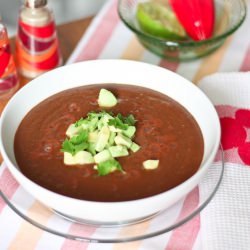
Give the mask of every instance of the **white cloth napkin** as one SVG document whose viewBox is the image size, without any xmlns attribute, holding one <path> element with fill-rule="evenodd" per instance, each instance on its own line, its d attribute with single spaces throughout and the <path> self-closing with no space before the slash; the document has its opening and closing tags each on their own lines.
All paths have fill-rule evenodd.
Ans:
<svg viewBox="0 0 250 250">
<path fill-rule="evenodd" d="M 208 96 L 215 105 L 220 116 L 222 126 L 222 144 L 225 148 L 225 171 L 221 186 L 212 201 L 201 214 L 201 227 L 202 249 L 207 250 L 250 250 L 250 168 L 249 164 L 250 160 L 250 73 L 217 73 L 206 77 L 200 81 L 199 86 Z M 207 181 L 200 186 L 201 195 L 205 194 L 211 182 L 211 178 L 218 174 L 215 170 L 210 176 Z M 244 140 L 241 134 L 238 135 L 240 129 L 246 130 Z"/>
</svg>

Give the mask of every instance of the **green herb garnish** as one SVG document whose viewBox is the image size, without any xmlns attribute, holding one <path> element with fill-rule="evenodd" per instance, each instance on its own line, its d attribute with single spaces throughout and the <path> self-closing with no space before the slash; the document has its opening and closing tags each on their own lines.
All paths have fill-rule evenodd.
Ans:
<svg viewBox="0 0 250 250">
<path fill-rule="evenodd" d="M 112 172 L 117 171 L 115 170 L 122 171 L 123 171 L 121 166 L 119 162 L 114 159 L 110 159 L 110 160 L 105 161 L 98 164 L 97 167 L 98 173 L 100 176 L 104 176 L 111 173 Z"/>
<path fill-rule="evenodd" d="M 80 134 L 77 135 L 72 137 L 70 140 L 70 142 L 71 142 L 75 145 L 81 144 L 82 142 L 86 142 L 88 138 L 88 133 L 85 129 L 84 131 L 81 131 Z"/>
<path fill-rule="evenodd" d="M 67 152 L 72 154 L 73 156 L 74 154 L 74 147 L 73 145 L 68 138 L 64 140 L 62 144 L 61 152 Z"/>
<path fill-rule="evenodd" d="M 115 159 L 118 157 L 126 157 L 130 151 L 134 153 L 140 149 L 140 146 L 133 142 L 132 140 L 136 131 L 135 125 L 136 121 L 133 115 L 131 114 L 126 117 L 119 113 L 115 115 L 111 112 L 103 111 L 98 112 L 92 111 L 87 114 L 86 118 L 81 117 L 79 120 L 69 126 L 66 132 L 67 138 L 63 141 L 61 151 L 64 152 L 64 161 L 66 165 L 88 164 L 95 163 L 99 175 L 102 176 L 106 175 L 114 171 L 123 171 L 121 164 Z M 110 94 L 102 90 L 104 94 L 99 102 L 110 105 L 106 103 L 105 96 L 107 94 L 109 99 Z"/>
<path fill-rule="evenodd" d="M 135 125 L 136 121 L 136 120 L 132 114 L 128 115 L 127 117 L 123 117 L 123 122 L 127 124 L 132 126 Z"/>
<path fill-rule="evenodd" d="M 67 152 L 73 154 L 71 155 L 75 155 L 78 152 L 87 148 L 88 148 L 88 141 L 87 143 L 88 136 L 88 132 L 86 131 L 81 131 L 80 134 L 77 135 L 72 137 L 71 139 L 66 138 L 64 142 L 63 142 L 61 151 L 63 152 Z"/>
<path fill-rule="evenodd" d="M 120 129 L 125 130 L 131 125 L 133 125 L 137 122 L 136 121 L 133 115 L 128 115 L 130 116 L 126 117 L 123 116 L 119 113 L 114 119 L 110 120 L 109 121 L 108 125 L 115 126 L 115 127 Z"/>
<path fill-rule="evenodd" d="M 123 121 L 118 117 L 113 118 L 115 119 L 109 120 L 108 125 L 113 126 L 120 129 L 125 130 L 128 128 L 128 124 L 124 124 Z"/>
</svg>

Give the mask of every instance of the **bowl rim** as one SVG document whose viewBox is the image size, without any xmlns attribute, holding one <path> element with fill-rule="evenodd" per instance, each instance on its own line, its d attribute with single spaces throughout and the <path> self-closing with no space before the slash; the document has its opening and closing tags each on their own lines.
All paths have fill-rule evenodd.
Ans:
<svg viewBox="0 0 250 250">
<path fill-rule="evenodd" d="M 37 188 L 44 192 L 44 191 L 51 195 L 66 199 L 70 201 L 79 202 L 84 202 L 90 204 L 114 205 L 136 203 L 147 200 L 156 199 L 156 200 L 168 193 L 178 189 L 183 186 L 183 184 L 187 185 L 187 183 L 192 182 L 192 180 L 203 174 L 206 169 L 205 167 L 199 169 L 191 176 L 186 180 L 180 184 L 168 190 L 151 196 L 138 199 L 121 201 L 94 201 L 74 198 L 54 192 L 36 183 L 32 180 L 27 177 L 22 173 L 18 167 L 18 165 L 13 162 L 8 155 L 5 149 L 1 134 L 3 133 L 3 122 L 4 124 L 6 114 L 11 106 L 13 101 L 15 97 L 21 95 L 28 89 L 31 84 L 37 84 L 37 78 L 30 81 L 30 83 L 25 86 L 13 96 L 5 107 L 2 113 L 0 121 L 0 151 L 5 162 L 7 167 L 14 176 L 16 180 L 20 181 L 20 179 L 33 185 Z M 167 69 L 156 65 L 150 64 L 144 62 L 122 59 L 100 59 L 96 60 L 90 60 L 71 64 L 62 66 L 50 71 L 45 73 L 38 78 L 46 78 L 46 74 L 53 74 L 58 71 L 63 70 L 66 66 L 67 68 L 74 67 L 74 65 L 98 63 L 103 63 L 107 62 L 112 63 L 121 63 L 138 64 L 161 69 L 165 70 L 172 75 L 187 83 L 192 88 L 196 89 L 202 97 L 206 99 L 213 111 L 215 115 L 217 125 L 216 128 L 216 132 L 218 135 L 215 140 L 213 149 L 211 153 L 207 158 L 200 166 L 202 165 L 204 166 L 210 164 L 213 160 L 220 146 L 221 130 L 219 119 L 218 115 L 214 106 L 209 98 L 205 94 L 203 91 L 190 81 L 182 76 Z M 68 90 L 73 87 L 67 87 Z M 19 174 L 19 178 L 15 177 Z M 20 183 L 21 187 L 23 185 Z"/>
<path fill-rule="evenodd" d="M 0 189 L 0 195 L 13 211 L 17 213 L 19 216 L 38 228 L 50 233 L 67 238 L 80 241 L 85 240 L 88 242 L 99 243 L 121 243 L 147 239 L 153 237 L 166 233 L 175 229 L 187 222 L 203 210 L 210 202 L 214 196 L 217 192 L 220 186 L 223 179 L 225 165 L 224 167 L 224 157 L 222 147 L 220 146 L 221 153 L 222 159 L 221 167 L 221 171 L 215 186 L 213 190 L 206 200 L 200 204 L 199 208 L 196 209 L 185 217 L 179 221 L 175 224 L 165 228 L 144 234 L 135 236 L 131 236 L 120 239 L 102 239 L 95 237 L 96 238 L 88 237 L 81 237 L 71 234 L 67 234 L 61 233 L 57 230 L 52 229 L 36 221 L 22 213 L 6 196 Z M 119 224 L 114 227 L 107 227 L 110 228 L 119 228 L 119 226 L 124 226 Z M 131 223 L 133 224 L 124 225 L 129 227 L 131 225 L 132 227 L 137 224 Z M 104 225 L 99 225 L 102 227 Z M 93 226 L 96 227 L 96 225 Z"/>
<path fill-rule="evenodd" d="M 191 46 L 196 47 L 203 45 L 209 44 L 220 41 L 226 38 L 233 33 L 239 28 L 246 18 L 247 12 L 247 6 L 245 0 L 238 0 L 236 1 L 241 7 L 240 17 L 238 22 L 231 28 L 225 32 L 221 34 L 216 36 L 212 36 L 211 38 L 204 40 L 196 41 L 192 40 L 187 41 L 183 40 L 169 40 L 154 36 L 135 28 L 136 27 L 129 24 L 123 16 L 121 9 L 121 5 L 124 0 L 118 0 L 118 6 L 117 8 L 118 14 L 123 23 L 131 30 L 137 35 L 145 39 L 149 40 L 153 42 L 157 42 L 162 45 L 170 46 L 175 47 L 187 47 Z"/>
</svg>

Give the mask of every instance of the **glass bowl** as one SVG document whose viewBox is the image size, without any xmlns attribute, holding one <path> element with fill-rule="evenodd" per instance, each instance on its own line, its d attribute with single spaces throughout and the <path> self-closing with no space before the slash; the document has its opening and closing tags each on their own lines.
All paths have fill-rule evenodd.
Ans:
<svg viewBox="0 0 250 250">
<path fill-rule="evenodd" d="M 218 152 L 218 160 L 211 165 L 207 174 L 203 178 L 199 184 L 184 197 L 168 208 L 144 220 L 129 224 L 118 224 L 114 226 L 87 224 L 80 221 L 75 221 L 68 217 L 61 214 L 54 210 L 50 210 L 36 200 L 19 185 L 18 189 L 14 198 L 10 196 L 13 185 L 6 185 L 7 182 L 0 182 L 0 202 L 2 198 L 11 209 L 23 219 L 41 230 L 67 239 L 84 242 L 97 243 L 122 243 L 136 241 L 151 238 L 171 231 L 188 222 L 202 211 L 210 202 L 219 188 L 223 178 L 224 168 L 223 150 L 221 147 Z M 27 200 L 33 208 L 32 213 L 27 210 Z M 14 222 L 19 223 L 16 217 Z M 9 210 L 7 214 L 12 214 Z M 0 166 L 2 168 L 7 168 L 4 166 Z M 15 185 L 18 185 L 14 180 Z"/>
<path fill-rule="evenodd" d="M 246 5 L 244 0 L 214 0 L 215 8 L 215 22 L 213 36 L 209 39 L 199 41 L 195 41 L 190 38 L 183 40 L 169 40 L 150 35 L 141 30 L 137 21 L 136 12 L 138 4 L 142 2 L 152 2 L 154 1 L 130 0 L 119 0 L 118 7 L 118 12 L 121 19 L 130 30 L 134 32 L 138 39 L 145 48 L 162 57 L 172 61 L 190 61 L 207 55 L 214 51 L 224 43 L 225 39 L 237 30 L 241 25 L 245 19 L 246 15 Z"/>
</svg>

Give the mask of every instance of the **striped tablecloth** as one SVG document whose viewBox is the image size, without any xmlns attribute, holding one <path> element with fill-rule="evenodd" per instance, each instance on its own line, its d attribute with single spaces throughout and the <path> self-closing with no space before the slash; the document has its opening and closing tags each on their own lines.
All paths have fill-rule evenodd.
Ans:
<svg viewBox="0 0 250 250">
<path fill-rule="evenodd" d="M 145 50 L 139 43 L 135 37 L 120 21 L 117 12 L 117 0 L 109 0 L 100 12 L 95 18 L 70 58 L 68 62 L 69 63 L 92 59 L 113 58 L 121 58 L 141 61 L 162 66 L 175 72 L 196 83 L 198 83 L 203 77 L 216 72 L 250 71 L 250 19 L 249 15 L 241 27 L 234 35 L 230 37 L 220 49 L 206 58 L 187 63 L 172 63 L 162 59 Z M 157 237 L 141 241 L 119 244 L 100 244 L 86 243 L 68 240 L 42 231 L 23 220 L 17 215 L 0 199 L 0 250 L 11 249 L 30 250 L 34 249 L 45 250 L 69 250 L 73 249 L 104 250 L 164 250 L 199 250 L 207 249 L 212 250 L 216 249 L 223 250 L 222 244 L 214 246 L 210 243 L 213 241 L 213 234 L 208 232 L 209 224 L 204 231 L 202 221 L 204 217 L 210 216 L 209 212 L 214 210 L 212 202 L 204 211 L 204 216 L 200 214 L 184 225 L 170 232 Z M 10 174 L 6 167 L 4 166 L 0 168 L 0 187 L 3 191 L 8 190 L 7 196 L 13 201 L 18 202 L 23 196 L 23 191 Z M 219 113 L 222 118 L 230 111 L 231 117 L 238 109 L 230 106 L 230 100 L 227 102 L 213 100 L 217 106 Z M 41 205 L 29 196 L 25 201 L 26 214 L 31 215 L 41 209 Z M 246 154 L 244 156 L 246 161 L 243 162 L 234 157 L 234 152 L 228 150 L 227 159 L 228 162 L 244 165 L 250 165 L 246 158 L 250 156 Z M 48 225 L 55 220 L 55 216 L 50 210 L 40 215 Z M 213 95 L 209 91 L 209 84 L 202 82 L 201 85 L 203 89 L 212 99 Z M 65 229 L 66 232 L 73 233 L 77 231 L 77 227 L 73 226 Z M 198 194 L 190 198 L 193 202 L 197 202 Z M 90 230 L 87 234 L 91 235 L 95 232 Z M 122 229 L 121 233 L 126 234 L 126 230 Z M 230 108 L 225 108 L 225 104 L 229 105 Z M 243 107 L 250 109 L 250 105 Z M 250 8 L 250 0 L 247 3 Z M 248 248 L 241 247 L 239 250 Z M 228 248 L 224 250 L 232 249 L 237 248 Z M 187 208 L 183 207 L 181 211 Z M 210 241 L 206 241 L 209 237 Z M 216 84 L 214 88 L 216 91 Z"/>
</svg>

